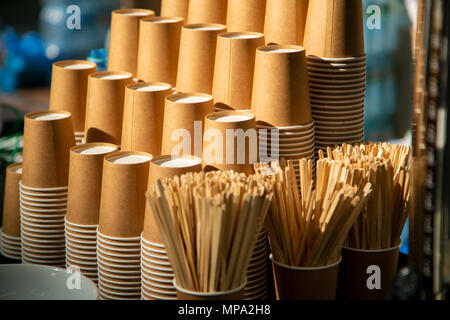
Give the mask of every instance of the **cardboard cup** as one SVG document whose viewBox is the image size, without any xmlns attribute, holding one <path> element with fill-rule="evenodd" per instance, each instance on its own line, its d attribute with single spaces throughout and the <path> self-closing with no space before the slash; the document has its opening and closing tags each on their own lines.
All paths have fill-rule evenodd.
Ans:
<svg viewBox="0 0 450 320">
<path fill-rule="evenodd" d="M 264 26 L 266 7 L 266 0 L 248 0 L 244 1 L 240 0 L 228 0 L 227 15 L 226 24 L 229 32 L 255 32 L 264 33 Z"/>
<path fill-rule="evenodd" d="M 226 31 L 226 26 L 221 24 L 206 24 L 193 24 L 185 25 L 182 29 L 181 34 L 179 58 L 176 87 L 178 92 L 199 92 L 212 94 L 214 70 L 216 50 L 217 35 Z M 214 3 L 218 1 L 207 0 L 208 3 Z"/>
<path fill-rule="evenodd" d="M 140 79 L 147 82 L 152 82 L 156 81 L 169 83 L 170 85 L 175 86 L 176 82 L 180 43 L 181 31 L 184 22 L 182 18 L 178 17 L 173 17 L 164 16 L 160 17 L 153 17 L 142 19 L 140 23 L 139 38 L 140 38 L 138 56 L 137 74 Z"/>
<path fill-rule="evenodd" d="M 252 99 L 252 111 L 255 115 L 258 122 L 262 122 L 268 125 L 277 127 L 302 125 L 312 121 L 309 93 L 308 78 L 306 70 L 306 65 L 305 48 L 297 46 L 264 46 L 258 48 L 256 54 L 255 68 Z"/>
<path fill-rule="evenodd" d="M 176 280 L 177 279 L 173 279 L 173 284 L 177 291 L 177 296 L 178 300 L 243 300 L 244 288 L 246 286 L 246 282 L 242 285 L 237 288 L 228 291 L 220 292 L 202 293 L 204 292 L 196 292 L 189 290 L 184 289 L 177 285 Z"/>
<path fill-rule="evenodd" d="M 209 23 L 226 24 L 227 10 L 227 0 L 217 0 L 213 1 L 209 0 L 189 0 L 188 17 L 188 24 L 199 23 Z"/>
<path fill-rule="evenodd" d="M 126 85 L 132 82 L 132 74 L 125 72 L 100 72 L 89 75 L 86 111 L 86 123 L 85 121 L 86 142 L 108 142 L 120 145 L 122 130 L 123 112 L 125 89 Z"/>
<path fill-rule="evenodd" d="M 4 194 L 2 226 L 2 233 L 8 236 L 13 237 L 20 237 L 20 219 L 19 196 L 19 181 L 21 180 L 22 172 L 22 163 L 16 163 L 14 164 L 10 164 L 6 169 L 6 175 L 4 189 Z"/>
<path fill-rule="evenodd" d="M 103 160 L 106 155 L 118 150 L 117 146 L 109 143 L 90 143 L 79 146 L 75 146 L 70 149 L 69 182 L 69 190 L 67 204 L 67 220 L 74 224 L 85 225 L 98 225 L 99 217 L 100 198 L 102 181 Z"/>
<path fill-rule="evenodd" d="M 83 131 L 85 123 L 85 116 L 87 89 L 88 75 L 96 72 L 97 68 L 95 63 L 83 60 L 66 60 L 53 63 L 52 72 L 52 77 L 50 91 L 50 96 L 49 109 L 52 111 L 66 111 L 71 113 L 73 125 L 75 131 Z"/>
<path fill-rule="evenodd" d="M 23 162 L 22 185 L 34 188 L 47 188 L 67 186 L 69 157 L 69 150 L 75 143 L 71 116 L 69 112 L 61 111 L 39 111 L 26 114 L 25 117 L 23 145 Z"/>
<path fill-rule="evenodd" d="M 155 15 L 154 11 L 143 9 L 121 9 L 112 11 L 111 20 L 110 39 L 108 61 L 108 71 L 120 71 L 129 72 L 135 75 L 137 74 L 137 58 L 139 39 L 139 28 L 141 19 Z"/>
<path fill-rule="evenodd" d="M 138 151 L 147 152 L 155 156 L 159 155 L 161 151 L 162 135 L 163 129 L 165 98 L 173 92 L 170 84 L 159 82 L 149 82 L 147 83 L 131 84 L 126 87 L 125 92 L 125 99 L 123 120 L 121 148 L 124 151 Z"/>
<path fill-rule="evenodd" d="M 270 257 L 273 266 L 276 289 L 277 296 L 277 300 L 335 300 L 336 292 L 338 272 L 339 265 L 342 259 L 337 262 L 327 266 L 310 268 L 296 267 L 288 266 L 275 261 L 272 255 Z"/>
<path fill-rule="evenodd" d="M 308 6 L 309 0 L 267 0 L 267 3 L 265 17 L 264 34 L 266 35 L 266 44 L 299 45 L 303 45 L 303 40 L 305 29 Z"/>
<path fill-rule="evenodd" d="M 248 174 L 253 173 L 253 165 L 257 162 L 258 152 L 256 126 L 255 117 L 252 113 L 248 113 L 231 111 L 223 111 L 212 113 L 207 115 L 205 121 L 205 128 L 203 148 L 203 162 L 204 170 L 231 170 Z"/>
<path fill-rule="evenodd" d="M 147 188 L 149 163 L 153 156 L 143 152 L 117 152 L 107 155 L 104 160 L 102 186 L 100 208 L 100 215 L 98 231 L 105 236 L 120 237 L 139 237 L 143 228 L 145 205 L 146 201 L 145 194 Z"/>
<path fill-rule="evenodd" d="M 179 17 L 183 18 L 184 22 L 187 22 L 188 12 L 189 0 L 162 0 L 161 3 L 161 16 L 164 17 L 170 16 L 175 17 Z"/>
<path fill-rule="evenodd" d="M 213 98 L 209 94 L 199 93 L 177 93 L 166 97 L 164 113 L 163 134 L 162 141 L 161 154 L 166 155 L 173 155 L 177 156 L 184 155 L 194 155 L 201 158 L 202 147 L 201 138 L 205 116 L 214 111 Z"/>
<path fill-rule="evenodd" d="M 251 108 L 251 102 L 256 49 L 264 44 L 264 36 L 262 33 L 250 32 L 229 32 L 218 35 L 215 63 L 213 87 L 212 93 L 216 108 L 243 110 L 247 110 Z"/>
<path fill-rule="evenodd" d="M 352 57 L 364 56 L 363 12 L 361 0 L 317 0 L 310 1 L 305 29 L 304 44 L 308 51 L 308 55 L 333 58 Z"/>
<path fill-rule="evenodd" d="M 355 300 L 384 300 L 391 287 L 392 281 L 397 271 L 399 251 L 400 245 L 394 247 L 382 250 L 364 250 L 349 248 L 343 248 L 342 253 L 343 260 L 339 270 L 343 294 L 346 299 Z M 368 279 L 370 276 L 367 271 L 370 266 L 375 266 L 379 267 L 380 277 L 380 288 L 369 289 L 368 284 Z"/>
</svg>

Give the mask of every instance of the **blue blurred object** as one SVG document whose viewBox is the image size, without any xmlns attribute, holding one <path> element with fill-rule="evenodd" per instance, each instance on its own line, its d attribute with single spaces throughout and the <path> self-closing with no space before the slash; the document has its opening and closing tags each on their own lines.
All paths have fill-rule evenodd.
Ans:
<svg viewBox="0 0 450 320">
<path fill-rule="evenodd" d="M 103 48 L 99 49 L 96 49 L 90 50 L 87 60 L 97 64 L 97 71 L 99 72 L 108 70 L 107 69 L 107 57 L 106 50 Z"/>
<path fill-rule="evenodd" d="M 47 54 L 48 58 L 57 60 L 70 59 L 84 59 L 88 56 L 90 49 L 103 47 L 105 39 L 110 23 L 111 11 L 118 8 L 121 5 L 119 0 L 43 0 L 40 18 L 39 30 L 47 45 Z M 71 6 L 75 6 L 79 8 L 80 20 L 80 28 L 70 29 L 67 25 L 67 21 L 75 13 L 67 9 Z"/>
<path fill-rule="evenodd" d="M 5 58 L 3 64 L 0 68 L 0 91 L 5 92 L 13 92 L 19 85 L 30 86 L 37 85 L 48 81 L 49 73 L 48 71 L 51 67 L 51 61 L 45 56 L 45 44 L 42 38 L 35 32 L 31 32 L 27 33 L 21 37 L 11 28 L 8 28 L 1 34 L 0 39 L 3 54 Z"/>
<path fill-rule="evenodd" d="M 406 222 L 405 226 L 401 235 L 402 244 L 400 248 L 400 252 L 406 255 L 410 254 L 409 253 L 409 243 L 408 239 L 409 233 L 409 217 Z"/>
</svg>

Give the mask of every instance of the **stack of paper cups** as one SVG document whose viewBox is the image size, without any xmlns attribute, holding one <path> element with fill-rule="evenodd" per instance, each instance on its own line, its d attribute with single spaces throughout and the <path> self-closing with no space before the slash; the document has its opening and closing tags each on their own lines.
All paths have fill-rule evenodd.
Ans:
<svg viewBox="0 0 450 320">
<path fill-rule="evenodd" d="M 116 152 L 106 156 L 104 160 L 103 171 L 99 223 L 97 237 L 97 245 L 98 281 L 100 296 L 104 299 L 141 299 L 141 267 L 140 238 L 143 228 L 146 199 L 145 192 L 147 188 L 149 163 L 152 158 L 151 154 L 140 152 Z"/>
<path fill-rule="evenodd" d="M 244 300 L 260 300 L 267 299 L 268 287 L 268 275 L 267 270 L 268 248 L 267 234 L 264 229 L 263 229 L 258 236 L 256 245 L 250 260 L 250 263 L 247 272 L 247 283 L 244 290 Z"/>
<path fill-rule="evenodd" d="M 71 148 L 70 157 L 68 189 L 67 212 L 65 223 L 66 247 L 66 267 L 77 267 L 81 273 L 96 282 L 98 277 L 97 272 L 97 229 L 99 218 L 100 199 L 102 179 L 103 159 L 107 154 L 117 151 L 117 146 L 105 143 L 92 143 Z"/>
<path fill-rule="evenodd" d="M 162 0 L 161 3 L 161 15 L 162 17 L 167 16 L 182 17 L 185 23 L 186 22 L 188 13 L 189 0 Z"/>
<path fill-rule="evenodd" d="M 0 240 L 1 254 L 9 259 L 20 260 L 21 258 L 21 248 L 20 225 L 19 191 L 19 183 L 21 179 L 22 171 L 22 163 L 15 163 L 8 166 L 6 170 L 6 175 L 4 191 L 3 215 L 2 220 L 2 227 L 0 230 Z"/>
<path fill-rule="evenodd" d="M 138 151 L 147 152 L 156 156 L 160 154 L 161 149 L 164 115 L 165 98 L 172 93 L 172 88 L 169 83 L 155 82 L 142 82 L 137 84 L 128 84 L 125 90 L 125 96 L 121 146 L 122 151 Z"/>
<path fill-rule="evenodd" d="M 156 81 L 169 83 L 170 85 L 175 86 L 176 82 L 180 43 L 181 29 L 183 25 L 183 19 L 179 17 L 152 17 L 141 20 L 140 25 L 138 60 L 137 75 L 139 79 L 148 82 Z"/>
<path fill-rule="evenodd" d="M 161 154 L 177 156 L 186 155 L 194 155 L 201 158 L 202 150 L 202 137 L 203 123 L 206 115 L 214 111 L 213 100 L 212 96 L 208 94 L 198 93 L 177 93 L 166 97 L 164 113 L 163 133 L 162 140 Z"/>
<path fill-rule="evenodd" d="M 129 72 L 136 76 L 137 72 L 138 47 L 139 43 L 139 28 L 141 19 L 153 16 L 155 11 L 143 9 L 120 9 L 112 12 L 111 20 L 110 39 L 108 55 L 108 71 L 125 72 Z"/>
<path fill-rule="evenodd" d="M 314 125 L 311 112 L 305 49 L 299 46 L 280 46 L 273 45 L 257 48 L 254 82 L 252 100 L 252 111 L 256 116 L 259 138 L 259 151 L 260 161 L 268 162 L 282 158 L 289 159 L 313 158 L 315 153 L 314 138 Z M 299 171 L 298 164 L 294 164 L 296 172 L 299 178 Z"/>
<path fill-rule="evenodd" d="M 189 0 L 188 15 L 188 24 L 199 23 L 212 23 L 225 24 L 227 15 L 227 0 L 213 0 L 215 1 L 207 0 Z"/>
<path fill-rule="evenodd" d="M 141 249 L 142 295 L 142 299 L 147 300 L 172 300 L 176 299 L 176 291 L 173 282 L 174 275 L 157 225 L 150 207 L 147 202 L 145 212 L 144 229 L 141 238 Z M 202 170 L 201 159 L 193 156 L 173 157 L 169 154 L 153 158 L 150 164 L 148 188 L 151 188 L 157 181 L 182 175 L 188 172 L 198 172 Z"/>
<path fill-rule="evenodd" d="M 96 64 L 88 61 L 80 60 L 66 60 L 53 63 L 52 71 L 52 77 L 50 93 L 50 111 L 60 110 L 70 112 L 72 116 L 72 120 L 75 133 L 75 139 L 77 144 L 81 143 L 84 136 L 85 124 L 86 99 L 87 95 L 87 84 L 89 74 L 95 73 L 97 69 Z"/>
<path fill-rule="evenodd" d="M 231 32 L 220 34 L 217 39 L 217 45 L 215 63 L 213 87 L 213 94 L 216 112 L 228 109 L 241 110 L 251 110 L 251 101 L 253 82 L 256 49 L 260 46 L 264 45 L 264 36 L 262 33 L 248 32 Z"/>
<path fill-rule="evenodd" d="M 226 26 L 219 24 L 190 24 L 183 27 L 181 33 L 180 47 L 176 89 L 179 92 L 199 92 L 211 94 L 212 93 L 215 59 L 217 35 L 226 31 Z"/>
<path fill-rule="evenodd" d="M 25 116 L 23 162 L 22 178 L 20 186 L 21 237 L 22 241 L 22 259 L 24 263 L 33 263 L 60 266 L 64 266 L 65 257 L 64 234 L 64 218 L 66 213 L 69 158 L 69 149 L 75 145 L 71 116 L 69 112 L 43 111 L 30 113 Z"/>
<path fill-rule="evenodd" d="M 308 9 L 309 0 L 267 0 L 265 19 L 264 32 L 267 44 L 294 45 L 303 45 L 303 41 Z"/>
<path fill-rule="evenodd" d="M 266 0 L 248 0 L 244 1 L 240 0 L 228 0 L 227 17 L 227 27 L 228 31 L 233 32 L 255 32 L 264 33 L 264 26 L 266 7 Z"/>
<path fill-rule="evenodd" d="M 203 138 L 203 163 L 205 171 L 216 170 L 230 170 L 243 173 L 250 174 L 254 173 L 253 166 L 257 161 L 258 155 L 258 147 L 255 117 L 252 113 L 233 111 L 221 111 L 207 115 L 205 121 L 205 130 Z"/>
<path fill-rule="evenodd" d="M 308 54 L 307 58 L 312 112 L 315 123 L 316 133 L 316 148 L 320 149 L 344 143 L 361 143 L 364 139 L 364 102 L 366 82 L 366 57 L 364 51 L 362 4 L 360 0 L 340 1 L 336 0 L 330 1 L 319 0 L 310 3 L 305 36 L 305 44 Z"/>
<path fill-rule="evenodd" d="M 120 145 L 122 130 L 123 112 L 125 89 L 127 84 L 133 83 L 132 73 L 124 72 L 102 72 L 89 75 L 88 88 L 86 111 L 86 122 L 85 126 L 86 136 L 85 135 L 86 142 L 106 142 Z"/>
</svg>

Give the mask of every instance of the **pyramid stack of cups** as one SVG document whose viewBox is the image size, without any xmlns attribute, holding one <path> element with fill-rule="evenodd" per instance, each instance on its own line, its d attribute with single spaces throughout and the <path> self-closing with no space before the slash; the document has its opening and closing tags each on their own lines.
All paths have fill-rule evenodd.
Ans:
<svg viewBox="0 0 450 320">
<path fill-rule="evenodd" d="M 6 175 L 4 193 L 3 215 L 2 220 L 2 227 L 0 230 L 0 241 L 1 253 L 4 257 L 15 260 L 21 260 L 21 248 L 20 225 L 19 193 L 19 184 L 22 174 L 22 163 L 15 163 L 9 165 L 6 169 Z"/>
<path fill-rule="evenodd" d="M 305 158 L 313 159 L 315 153 L 314 126 L 311 111 L 305 49 L 301 46 L 285 45 L 270 45 L 258 48 L 256 53 L 255 70 L 252 99 L 252 111 L 256 116 L 259 140 L 259 155 L 260 161 L 265 162 L 275 161 L 283 158 L 290 160 Z M 294 168 L 299 179 L 299 167 L 295 163 Z"/>
<path fill-rule="evenodd" d="M 82 144 L 84 140 L 87 87 L 88 77 L 90 73 L 95 73 L 97 69 L 96 64 L 88 61 L 80 60 L 67 60 L 54 62 L 52 69 L 52 75 L 50 95 L 50 110 L 63 110 L 71 113 L 74 130 L 76 144 Z"/>
<path fill-rule="evenodd" d="M 149 163 L 153 156 L 143 152 L 115 152 L 105 156 L 103 163 L 103 169 L 99 223 L 97 234 L 97 250 L 98 282 L 100 297 L 104 299 L 118 300 L 141 299 L 141 259 L 140 244 L 144 221 L 145 203 L 145 192 L 147 188 Z"/>
<path fill-rule="evenodd" d="M 141 265 L 142 287 L 142 299 L 147 300 L 176 300 L 176 290 L 173 284 L 174 274 L 165 249 L 162 238 L 150 207 L 148 203 L 146 205 L 144 227 L 141 237 Z M 166 178 L 172 178 L 190 172 L 198 172 L 202 170 L 202 166 L 201 159 L 193 156 L 174 157 L 170 155 L 163 155 L 158 157 L 153 158 L 150 164 L 148 187 L 154 186 L 158 180 L 162 180 Z"/>
<path fill-rule="evenodd" d="M 316 150 L 323 150 L 327 147 L 344 143 L 350 144 L 364 142 L 364 102 L 366 82 L 366 56 L 364 50 L 363 19 L 362 6 L 361 0 L 332 0 L 318 0 L 310 2 L 304 42 L 307 52 L 308 71 L 310 84 L 311 107 L 316 129 Z"/>
<path fill-rule="evenodd" d="M 65 219 L 66 253 L 66 267 L 76 268 L 84 275 L 96 282 L 98 278 L 97 269 L 97 228 L 99 220 L 100 197 L 101 193 L 103 162 L 104 157 L 109 154 L 118 150 L 117 146 L 106 143 L 91 143 L 78 146 L 72 147 L 70 151 L 70 157 L 68 187 L 67 212 Z"/>
<path fill-rule="evenodd" d="M 69 153 L 70 148 L 74 146 L 75 142 L 71 116 L 69 112 L 61 111 L 43 111 L 30 113 L 25 116 L 22 178 L 19 189 L 20 199 L 21 232 L 22 246 L 22 262 L 58 266 L 65 266 L 64 219 L 66 214 L 67 204 Z"/>
</svg>

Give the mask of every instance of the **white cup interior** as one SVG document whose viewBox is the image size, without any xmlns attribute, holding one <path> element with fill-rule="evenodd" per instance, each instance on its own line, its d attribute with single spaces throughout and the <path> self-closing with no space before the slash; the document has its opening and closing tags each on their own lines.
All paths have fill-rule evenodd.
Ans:
<svg viewBox="0 0 450 320">
<path fill-rule="evenodd" d="M 174 100 L 171 100 L 177 103 L 199 103 L 209 101 L 213 98 L 210 97 L 200 96 L 190 96 L 186 97 L 181 97 Z"/>
<path fill-rule="evenodd" d="M 64 113 L 58 113 L 54 112 L 56 113 L 50 113 L 38 114 L 31 117 L 32 119 L 37 120 L 46 121 L 53 120 L 57 120 L 67 118 L 69 117 L 69 115 Z"/>
<path fill-rule="evenodd" d="M 261 35 L 251 34 L 227 34 L 222 37 L 234 39 L 250 39 L 259 38 L 260 36 Z"/>
<path fill-rule="evenodd" d="M 282 53 L 288 53 L 299 52 L 301 51 L 297 49 L 287 48 L 269 48 L 271 47 L 263 49 L 263 51 L 267 52 Z"/>
<path fill-rule="evenodd" d="M 185 158 L 176 158 L 172 159 L 166 159 L 161 161 L 156 164 L 158 164 L 162 167 L 171 168 L 186 168 L 195 166 L 201 164 L 200 160 Z"/>
<path fill-rule="evenodd" d="M 92 155 L 105 154 L 111 152 L 115 150 L 115 148 L 110 146 L 94 146 L 81 149 L 75 150 L 75 152 L 76 152 L 83 155 Z"/>
<path fill-rule="evenodd" d="M 79 70 L 88 69 L 92 68 L 92 65 L 84 63 L 76 63 L 74 64 L 69 64 L 64 66 L 65 69 Z"/>
<path fill-rule="evenodd" d="M 121 156 L 115 157 L 110 159 L 111 162 L 118 164 L 137 164 L 146 162 L 151 160 L 151 158 L 147 156 L 141 155 L 123 155 L 125 156 Z"/>
<path fill-rule="evenodd" d="M 136 91 L 153 92 L 161 91 L 166 90 L 170 87 L 167 86 L 157 85 L 150 85 L 148 86 L 140 87 L 136 89 Z"/>
<path fill-rule="evenodd" d="M 193 27 L 192 29 L 204 31 L 223 30 L 222 29 L 224 28 L 217 26 L 200 26 L 196 27 Z"/>
<path fill-rule="evenodd" d="M 228 122 L 239 122 L 246 121 L 252 119 L 252 117 L 245 115 L 226 115 L 228 116 L 223 116 L 215 119 L 215 122 L 227 123 Z"/>
<path fill-rule="evenodd" d="M 98 78 L 105 80 L 116 80 L 129 78 L 129 75 L 123 74 L 108 74 L 110 75 L 105 75 Z"/>
</svg>

